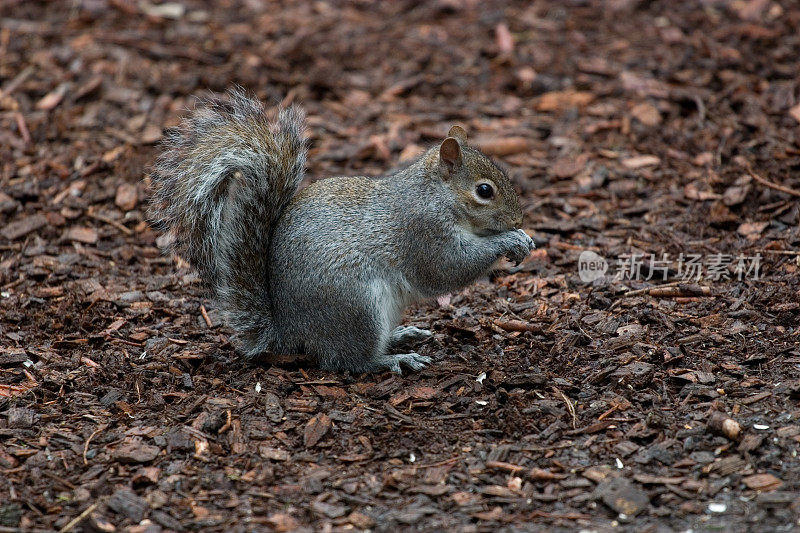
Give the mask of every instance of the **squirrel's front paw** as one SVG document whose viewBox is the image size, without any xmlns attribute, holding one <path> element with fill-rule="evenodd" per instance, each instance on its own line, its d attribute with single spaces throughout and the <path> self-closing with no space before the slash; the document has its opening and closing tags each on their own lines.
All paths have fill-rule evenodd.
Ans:
<svg viewBox="0 0 800 533">
<path fill-rule="evenodd" d="M 508 232 L 509 240 L 509 247 L 504 255 L 511 261 L 518 265 L 526 258 L 535 247 L 534 242 L 523 230 L 519 229 Z"/>
</svg>

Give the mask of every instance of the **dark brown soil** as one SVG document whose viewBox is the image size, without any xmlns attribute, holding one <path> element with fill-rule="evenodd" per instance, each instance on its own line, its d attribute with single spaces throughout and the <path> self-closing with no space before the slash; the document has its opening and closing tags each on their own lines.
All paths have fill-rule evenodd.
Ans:
<svg viewBox="0 0 800 533">
<path fill-rule="evenodd" d="M 695 2 L 612 0 L 320 2 L 83 0 L 58 2 L 4 0 L 0 13 L 0 531 L 234 531 L 287 530 L 568 531 L 788 531 L 800 528 L 800 253 L 800 62 L 800 7 L 792 0 L 703 0 Z M 473 142 L 505 164 L 523 196 L 526 225 L 541 247 L 519 268 L 510 266 L 456 295 L 411 309 L 407 322 L 434 329 L 435 338 L 418 349 L 436 362 L 415 375 L 340 375 L 289 362 L 250 364 L 238 357 L 196 277 L 183 261 L 163 255 L 144 217 L 147 171 L 163 129 L 174 124 L 193 96 L 223 91 L 236 83 L 272 104 L 298 102 L 308 111 L 311 137 L 309 176 L 381 173 L 441 138 L 453 122 L 465 125 Z M 607 258 L 611 272 L 640 258 L 644 266 L 629 279 L 580 280 L 577 257 L 587 249 Z M 689 254 L 699 254 L 703 277 L 683 280 Z M 759 277 L 735 267 L 761 256 Z M 668 253 L 666 279 L 649 262 Z"/>
</svg>

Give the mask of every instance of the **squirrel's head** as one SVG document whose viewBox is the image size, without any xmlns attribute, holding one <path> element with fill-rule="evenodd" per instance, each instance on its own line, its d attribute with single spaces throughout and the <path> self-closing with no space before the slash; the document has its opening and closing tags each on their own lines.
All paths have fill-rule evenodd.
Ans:
<svg viewBox="0 0 800 533">
<path fill-rule="evenodd" d="M 438 151 L 438 165 L 442 180 L 449 185 L 455 194 L 461 213 L 476 234 L 483 235 L 503 232 L 522 226 L 522 212 L 518 196 L 508 176 L 488 157 L 476 149 L 467 146 L 467 137 L 464 129 L 456 125 L 449 130 L 448 136 L 440 145 Z"/>
</svg>

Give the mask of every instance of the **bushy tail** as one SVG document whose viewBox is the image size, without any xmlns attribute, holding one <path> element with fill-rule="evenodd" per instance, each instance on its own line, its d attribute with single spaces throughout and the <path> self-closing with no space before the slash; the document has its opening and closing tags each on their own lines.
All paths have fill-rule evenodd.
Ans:
<svg viewBox="0 0 800 533">
<path fill-rule="evenodd" d="M 209 285 L 229 324 L 234 330 L 241 349 L 250 356 L 268 348 L 271 343 L 270 297 L 268 291 L 269 242 L 273 226 L 288 203 L 296 193 L 303 176 L 307 148 L 303 136 L 304 121 L 302 112 L 294 108 L 280 110 L 276 123 L 268 121 L 262 104 L 239 89 L 228 91 L 228 100 L 202 101 L 180 126 L 167 132 L 162 145 L 163 151 L 154 165 L 152 175 L 152 194 L 149 211 L 153 226 L 174 236 L 172 249 L 198 269 L 203 280 Z"/>
</svg>

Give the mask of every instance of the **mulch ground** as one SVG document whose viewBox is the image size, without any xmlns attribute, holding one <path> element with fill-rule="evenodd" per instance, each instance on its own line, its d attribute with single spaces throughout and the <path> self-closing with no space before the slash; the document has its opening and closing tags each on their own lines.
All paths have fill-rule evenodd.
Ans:
<svg viewBox="0 0 800 533">
<path fill-rule="evenodd" d="M 73 2 L 4 1 L 0 12 L 0 531 L 257 531 L 261 530 L 644 531 L 788 531 L 800 528 L 800 253 L 800 65 L 800 7 L 792 0 L 706 0 L 695 2 L 616 0 L 317 2 L 80 0 Z M 272 104 L 300 103 L 310 115 L 309 180 L 333 174 L 380 174 L 442 138 L 452 123 L 464 124 L 473 142 L 507 166 L 524 199 L 525 225 L 540 246 L 519 268 L 510 265 L 455 295 L 411 308 L 406 322 L 433 329 L 435 337 L 418 349 L 436 361 L 418 374 L 330 374 L 289 360 L 251 364 L 239 358 L 195 274 L 179 259 L 163 255 L 144 215 L 148 166 L 164 128 L 174 125 L 194 95 L 221 91 L 238 83 Z M 579 273 L 579 255 L 587 250 L 607 260 L 607 276 L 585 283 Z"/>
</svg>

